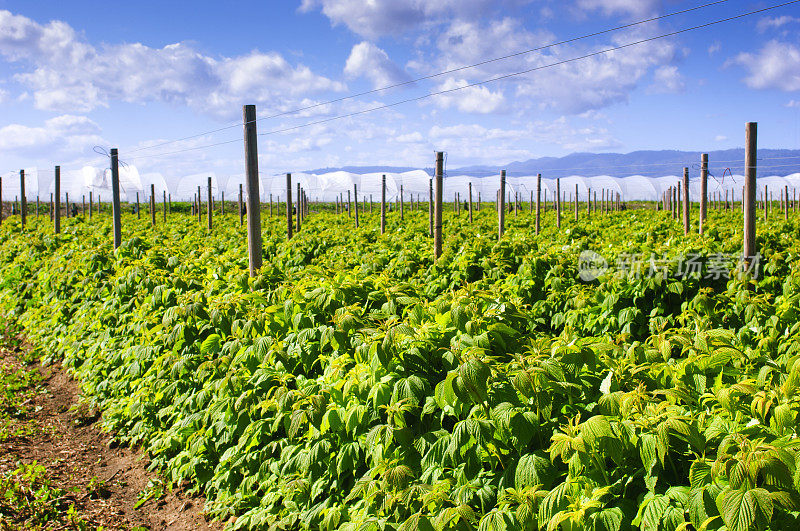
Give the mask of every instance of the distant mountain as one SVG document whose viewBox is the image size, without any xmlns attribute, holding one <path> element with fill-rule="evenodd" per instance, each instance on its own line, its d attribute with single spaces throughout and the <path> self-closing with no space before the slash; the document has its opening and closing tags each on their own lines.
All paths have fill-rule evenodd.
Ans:
<svg viewBox="0 0 800 531">
<path fill-rule="evenodd" d="M 701 151 L 664 150 L 660 151 L 637 151 L 625 154 L 613 153 L 576 153 L 561 157 L 546 157 L 512 162 L 503 166 L 480 165 L 446 169 L 448 175 L 466 175 L 476 177 L 494 177 L 504 168 L 509 175 L 534 175 L 541 172 L 544 178 L 555 178 L 576 175 L 588 176 L 605 175 L 620 177 L 635 175 L 658 177 L 669 175 L 682 175 L 683 167 L 689 167 L 692 175 L 696 175 L 700 163 Z M 758 149 L 758 176 L 778 175 L 782 176 L 800 172 L 800 150 L 776 149 Z M 742 174 L 744 165 L 744 148 L 709 152 L 709 170 L 714 175 L 721 175 L 727 169 L 736 174 Z M 423 169 L 432 175 L 432 168 L 376 166 L 363 167 L 351 166 L 339 168 L 328 168 L 310 171 L 317 174 L 341 170 L 358 174 L 388 172 L 400 172 Z"/>
</svg>

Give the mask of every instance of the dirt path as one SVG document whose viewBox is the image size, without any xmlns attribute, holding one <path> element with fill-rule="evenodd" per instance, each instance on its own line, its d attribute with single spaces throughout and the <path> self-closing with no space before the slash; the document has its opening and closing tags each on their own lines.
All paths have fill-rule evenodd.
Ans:
<svg viewBox="0 0 800 531">
<path fill-rule="evenodd" d="M 18 347 L 0 351 L 0 483 L 0 529 L 96 529 L 99 525 L 106 529 L 198 530 L 223 528 L 222 524 L 205 522 L 202 512 L 204 499 L 187 496 L 181 491 L 166 492 L 160 497 L 154 496 L 135 509 L 142 493 L 161 491 L 152 487 L 161 484 L 158 474 L 146 472 L 147 456 L 127 448 L 116 447 L 109 436 L 99 430 L 98 415 L 77 407 L 79 394 L 77 386 L 60 366 L 42 367 L 38 364 L 24 365 L 27 349 Z"/>
</svg>

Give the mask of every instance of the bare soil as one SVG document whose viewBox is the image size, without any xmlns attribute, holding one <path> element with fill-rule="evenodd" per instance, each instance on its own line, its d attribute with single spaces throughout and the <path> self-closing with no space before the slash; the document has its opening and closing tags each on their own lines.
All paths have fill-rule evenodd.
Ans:
<svg viewBox="0 0 800 531">
<path fill-rule="evenodd" d="M 41 381 L 20 393 L 27 393 L 19 409 L 21 413 L 11 420 L 19 429 L 6 430 L 7 438 L 0 438 L 0 477 L 7 476 L 22 464 L 38 463 L 46 469 L 45 476 L 52 486 L 66 493 L 53 503 L 63 511 L 71 505 L 77 516 L 63 517 L 42 529 L 96 529 L 99 525 L 106 529 L 199 530 L 223 529 L 219 522 L 207 522 L 203 514 L 204 498 L 188 496 L 182 489 L 167 491 L 160 497 L 154 496 L 139 507 L 134 508 L 142 493 L 154 482 L 161 482 L 158 474 L 146 470 L 148 460 L 144 454 L 134 449 L 116 446 L 109 434 L 99 431 L 100 414 L 78 406 L 80 393 L 77 385 L 60 366 L 43 367 L 38 364 L 27 369 L 39 371 Z M 24 350 L 24 346 L 16 352 L 0 351 L 0 370 L 6 372 L 21 368 L 20 355 Z M 22 515 L 7 522 L 0 513 L 0 530 L 31 528 Z"/>
</svg>

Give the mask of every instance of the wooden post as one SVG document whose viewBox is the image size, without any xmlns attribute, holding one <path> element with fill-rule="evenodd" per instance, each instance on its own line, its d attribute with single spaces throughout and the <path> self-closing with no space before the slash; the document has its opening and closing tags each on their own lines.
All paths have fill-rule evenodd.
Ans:
<svg viewBox="0 0 800 531">
<path fill-rule="evenodd" d="M 200 224 L 202 221 L 202 201 L 201 188 L 199 185 L 197 188 L 197 219 Z"/>
<path fill-rule="evenodd" d="M 292 190 L 291 173 L 286 173 L 286 188 L 287 192 L 286 207 L 287 233 L 287 240 L 292 238 L 293 232 L 292 207 Z"/>
<path fill-rule="evenodd" d="M 69 218 L 70 216 L 70 210 L 69 197 L 68 193 L 65 193 L 65 218 Z"/>
<path fill-rule="evenodd" d="M 481 194 L 479 190 L 478 195 L 476 209 L 478 211 L 482 210 L 481 209 Z"/>
<path fill-rule="evenodd" d="M 515 192 L 514 199 L 514 214 L 516 218 L 518 216 L 519 204 L 519 194 L 516 190 Z"/>
<path fill-rule="evenodd" d="M 498 212 L 498 239 L 501 239 L 504 233 L 505 209 L 505 199 L 506 171 L 501 169 L 500 182 L 500 188 L 497 195 L 498 201 L 497 214 Z"/>
<path fill-rule="evenodd" d="M 359 229 L 359 210 L 357 190 L 357 184 L 354 183 L 353 185 L 355 201 L 355 227 Z"/>
<path fill-rule="evenodd" d="M 240 221 L 240 226 L 242 226 L 244 218 L 243 199 L 243 187 L 242 183 L 239 184 L 238 205 L 238 209 Z"/>
<path fill-rule="evenodd" d="M 27 204 L 25 188 L 25 172 L 23 168 L 20 172 L 20 183 L 21 211 L 21 228 L 24 229 L 26 224 L 27 210 Z"/>
<path fill-rule="evenodd" d="M 401 223 L 404 219 L 404 191 L 402 183 L 400 186 L 400 217 Z"/>
<path fill-rule="evenodd" d="M 745 174 L 744 217 L 744 235 L 743 254 L 748 266 L 750 265 L 757 252 L 756 245 L 756 215 L 755 213 L 757 161 L 757 122 L 747 122 L 746 127 Z"/>
<path fill-rule="evenodd" d="M 701 184 L 700 205 L 699 228 L 699 234 L 704 234 L 704 225 L 707 215 L 707 195 L 708 159 L 708 154 L 701 154 Z"/>
<path fill-rule="evenodd" d="M 136 203 L 137 219 L 139 219 L 141 218 L 140 213 L 140 205 L 139 194 L 137 191 L 136 196 Z"/>
<path fill-rule="evenodd" d="M 212 231 L 213 225 L 212 219 L 213 217 L 213 209 L 212 182 L 212 178 L 208 176 L 207 181 L 207 227 L 209 232 Z"/>
<path fill-rule="evenodd" d="M 556 181 L 556 205 L 555 210 L 556 208 L 556 225 L 560 230 L 561 222 L 560 224 L 561 218 L 561 196 L 560 181 L 559 177 Z"/>
<path fill-rule="evenodd" d="M 684 167 L 683 176 L 683 216 L 684 234 L 688 235 L 690 228 L 689 205 L 689 171 L 688 167 Z"/>
<path fill-rule="evenodd" d="M 55 166 L 55 181 L 54 185 L 55 191 L 55 205 L 53 210 L 54 216 L 54 233 L 59 234 L 61 230 L 60 209 L 60 193 L 61 189 L 60 174 L 60 166 Z"/>
<path fill-rule="evenodd" d="M 347 209 L 348 217 L 351 217 L 351 213 L 352 209 L 351 200 L 350 190 L 348 188 L 347 193 Z"/>
<path fill-rule="evenodd" d="M 535 229 L 535 233 L 538 235 L 540 231 L 540 218 L 541 214 L 540 210 L 541 196 L 541 173 L 537 174 L 536 199 L 536 206 Z"/>
<path fill-rule="evenodd" d="M 166 191 L 163 191 L 162 208 L 162 214 L 163 222 L 166 223 L 167 217 L 167 195 Z"/>
<path fill-rule="evenodd" d="M 301 229 L 301 187 L 298 179 L 297 186 L 297 195 L 295 200 L 296 226 L 296 230 L 298 234 Z M 349 195 L 349 189 L 348 191 L 348 197 Z"/>
<path fill-rule="evenodd" d="M 471 181 L 468 185 L 468 197 L 469 201 L 468 205 L 469 221 L 471 224 L 473 221 L 473 213 L 472 192 L 472 184 Z"/>
<path fill-rule="evenodd" d="M 156 222 L 155 205 L 154 184 L 151 184 L 150 197 L 150 204 L 151 226 L 155 226 Z"/>
<path fill-rule="evenodd" d="M 788 221 L 789 204 L 788 201 L 788 185 L 786 185 L 784 191 L 784 221 Z"/>
<path fill-rule="evenodd" d="M 258 174 L 258 161 L 257 144 L 256 109 L 255 105 L 244 105 L 243 110 L 245 164 L 247 192 L 247 219 L 248 239 L 249 273 L 252 278 L 262 266 L 262 244 L 260 210 L 260 196 Z"/>
<path fill-rule="evenodd" d="M 111 148 L 111 167 L 112 189 L 112 210 L 113 222 L 114 244 L 114 249 L 117 249 L 121 244 L 121 211 L 120 198 L 119 177 L 118 152 L 118 148 Z"/>
<path fill-rule="evenodd" d="M 768 209 L 769 211 L 768 204 L 768 186 L 764 185 L 763 205 L 764 219 L 766 222 L 768 218 Z"/>
<path fill-rule="evenodd" d="M 442 246 L 443 242 L 442 235 L 442 216 L 443 186 L 444 156 L 443 152 L 436 152 L 435 182 L 434 230 L 434 250 L 435 260 L 438 260 L 442 253 Z"/>
<path fill-rule="evenodd" d="M 102 201 L 101 200 L 101 196 L 102 195 L 98 194 L 97 213 L 100 214 L 101 212 Z"/>
</svg>

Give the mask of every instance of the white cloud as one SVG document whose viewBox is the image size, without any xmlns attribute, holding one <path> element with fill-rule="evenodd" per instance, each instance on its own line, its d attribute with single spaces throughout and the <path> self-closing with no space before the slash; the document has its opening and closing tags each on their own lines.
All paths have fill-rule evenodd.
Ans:
<svg viewBox="0 0 800 531">
<path fill-rule="evenodd" d="M 409 133 L 397 136 L 395 140 L 400 143 L 417 143 L 425 141 L 422 136 L 419 132 L 412 132 L 414 133 Z"/>
<path fill-rule="evenodd" d="M 107 144 L 100 135 L 100 128 L 97 123 L 84 116 L 62 115 L 47 120 L 41 127 L 34 127 L 18 124 L 13 124 L 0 128 L 0 152 L 11 152 L 24 155 L 37 155 L 46 152 L 52 161 L 53 156 L 72 157 L 91 153 L 94 145 Z"/>
<path fill-rule="evenodd" d="M 728 138 L 728 137 L 724 135 L 718 135 L 716 136 L 715 137 L 715 141 L 718 142 L 723 142 L 729 139 Z"/>
<path fill-rule="evenodd" d="M 6 90 L 0 89 L 0 104 L 4 103 L 7 99 L 8 97 L 8 93 Z"/>
<path fill-rule="evenodd" d="M 245 102 L 265 105 L 272 109 L 283 110 L 296 104 L 296 99 L 304 95 L 343 90 L 344 85 L 313 73 L 310 69 L 302 65 L 291 66 L 279 53 L 254 51 L 244 56 L 216 58 L 204 55 L 185 43 L 170 44 L 162 48 L 152 48 L 139 43 L 103 46 L 98 48 L 86 42 L 66 23 L 56 21 L 42 25 L 26 17 L 0 10 L 0 54 L 9 60 L 32 66 L 31 70 L 16 75 L 15 79 L 31 89 L 37 109 L 85 112 L 117 100 L 132 102 L 158 101 L 188 105 L 196 109 L 218 115 L 238 115 L 237 106 Z"/>
<path fill-rule="evenodd" d="M 437 87 L 436 91 L 453 91 L 448 93 L 432 97 L 435 104 L 444 109 L 454 107 L 462 112 L 480 114 L 489 114 L 504 110 L 505 100 L 502 91 L 493 92 L 484 86 L 476 86 L 468 87 L 468 82 L 462 79 L 458 80 L 450 78 Z"/>
<path fill-rule="evenodd" d="M 739 54 L 732 62 L 743 66 L 749 74 L 744 80 L 747 86 L 757 89 L 777 89 L 785 91 L 791 91 L 800 90 L 800 48 L 792 44 L 771 40 L 755 54 L 745 53 Z"/>
<path fill-rule="evenodd" d="M 707 51 L 709 56 L 713 56 L 716 53 L 721 50 L 721 45 L 720 41 L 715 41 L 708 47 Z"/>
<path fill-rule="evenodd" d="M 632 29 L 615 35 L 608 43 L 564 45 L 519 55 L 458 72 L 460 78 L 469 82 L 483 80 L 517 71 L 533 70 L 528 73 L 491 84 L 487 87 L 512 99 L 516 111 L 551 109 L 572 114 L 577 114 L 627 100 L 629 95 L 654 68 L 671 64 L 678 53 L 674 41 L 666 40 L 646 43 L 573 61 L 571 59 L 650 37 L 659 32 L 657 27 Z M 506 18 L 486 23 L 455 21 L 437 38 L 438 57 L 430 59 L 423 56 L 410 63 L 409 67 L 425 75 L 459 66 L 542 46 L 556 39 L 549 32 L 530 32 L 516 19 Z M 569 62 L 551 67 L 563 61 Z"/>
<path fill-rule="evenodd" d="M 659 2 L 656 0 L 579 0 L 577 4 L 578 7 L 585 10 L 600 10 L 604 15 L 609 16 L 622 14 L 640 17 L 655 13 Z"/>
<path fill-rule="evenodd" d="M 653 76 L 653 83 L 650 87 L 650 92 L 655 93 L 677 93 L 682 92 L 685 88 L 684 80 L 676 65 L 666 65 L 656 69 Z"/>
<path fill-rule="evenodd" d="M 796 100 L 790 100 L 786 105 L 785 103 L 785 107 L 790 108 L 800 108 L 800 101 Z"/>
<path fill-rule="evenodd" d="M 786 15 L 775 17 L 764 17 L 759 20 L 756 26 L 758 31 L 763 33 L 769 30 L 777 29 L 788 24 L 800 22 L 800 18 Z"/>
<path fill-rule="evenodd" d="M 365 77 L 372 81 L 374 88 L 380 88 L 410 80 L 409 76 L 390 59 L 384 50 L 367 41 L 363 41 L 353 47 L 346 63 L 344 71 L 348 77 Z"/>
<path fill-rule="evenodd" d="M 529 0 L 443 0 L 303 0 L 299 11 L 307 12 L 318 9 L 336 25 L 343 24 L 356 34 L 374 40 L 386 35 L 398 35 L 425 25 L 438 23 L 451 19 L 479 19 L 488 12 L 499 9 L 504 5 L 529 3 Z"/>
<path fill-rule="evenodd" d="M 606 128 L 591 126 L 574 126 L 565 116 L 551 121 L 534 121 L 521 128 L 512 129 L 488 128 L 478 124 L 462 124 L 450 126 L 433 126 L 428 134 L 438 148 L 446 150 L 456 158 L 472 161 L 489 162 L 486 155 L 487 148 L 491 150 L 493 160 L 501 159 L 528 158 L 535 156 L 527 147 L 533 144 L 549 144 L 568 151 L 594 151 L 618 148 L 622 145 Z"/>
</svg>

